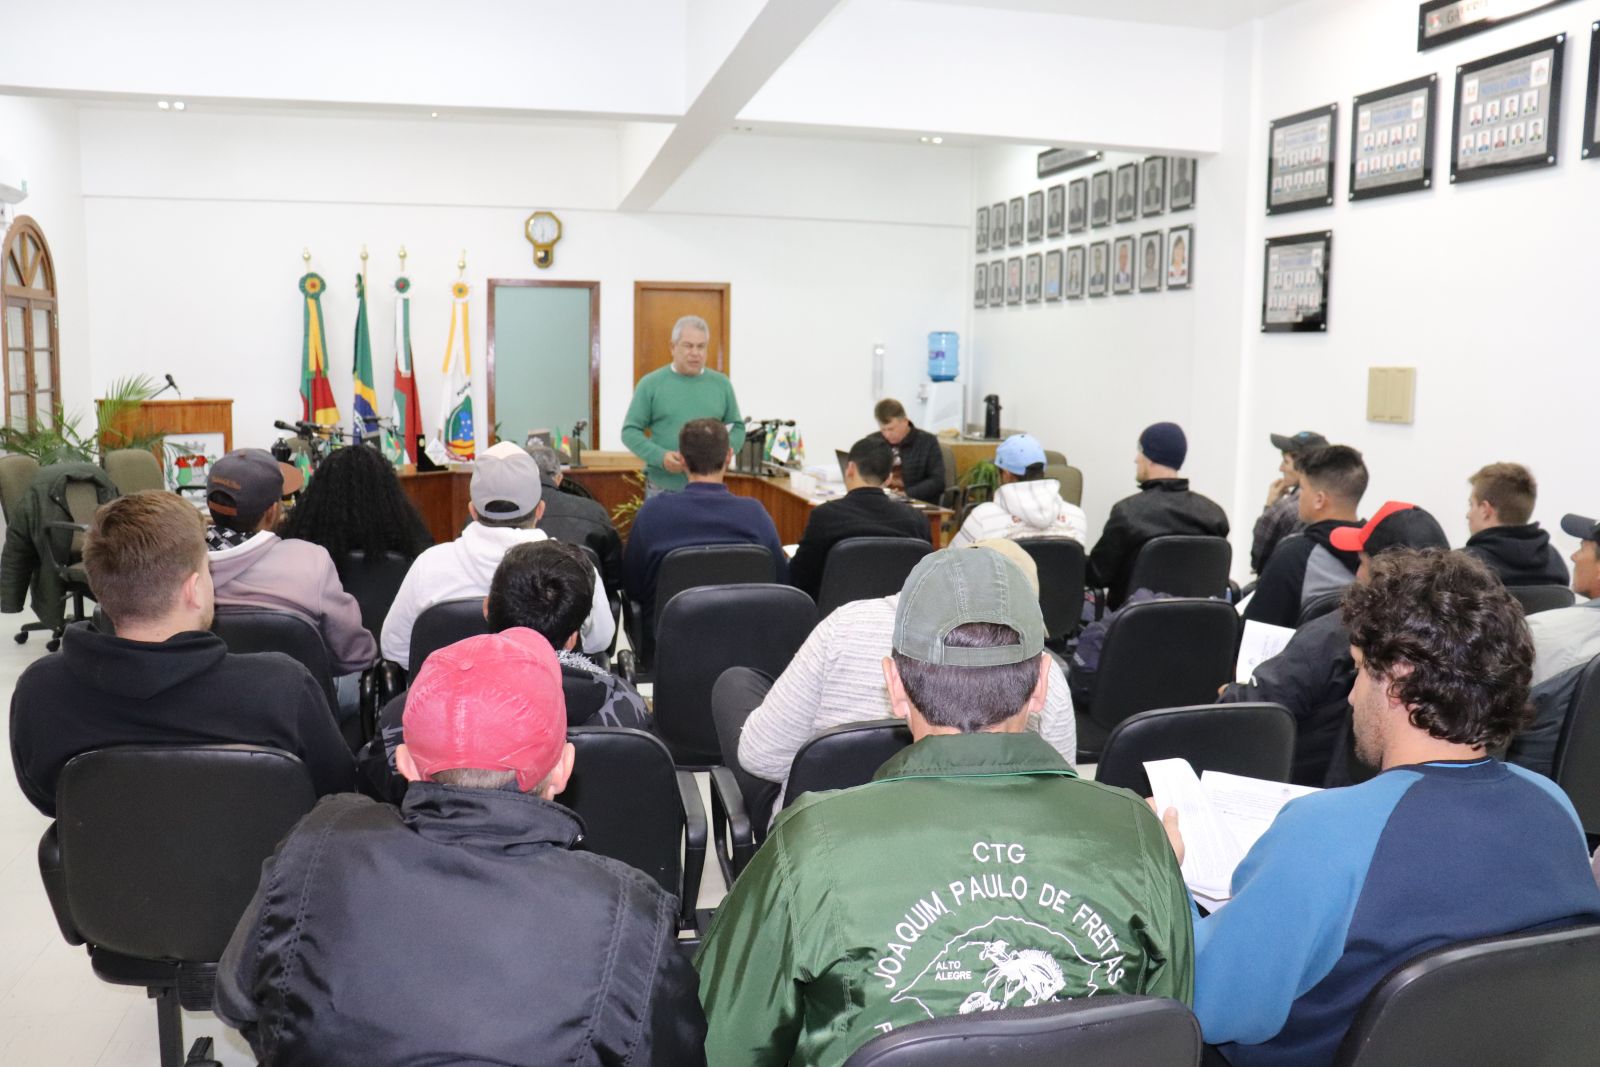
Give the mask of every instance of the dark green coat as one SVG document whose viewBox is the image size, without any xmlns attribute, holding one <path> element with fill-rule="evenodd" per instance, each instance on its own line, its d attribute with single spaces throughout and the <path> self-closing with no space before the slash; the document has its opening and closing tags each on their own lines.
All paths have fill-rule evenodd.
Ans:
<svg viewBox="0 0 1600 1067">
<path fill-rule="evenodd" d="M 46 540 L 46 524 L 55 521 L 73 521 L 66 499 L 66 486 L 73 481 L 94 482 L 98 503 L 103 503 L 120 495 L 105 470 L 92 463 L 61 463 L 40 468 L 24 496 L 7 516 L 7 528 L 4 546 L 0 553 L 0 613 L 22 612 L 30 587 L 32 591 L 32 608 L 42 622 L 52 627 L 61 626 L 65 616 L 66 585 L 51 565 Z M 65 545 L 64 534 L 57 537 Z"/>
</svg>

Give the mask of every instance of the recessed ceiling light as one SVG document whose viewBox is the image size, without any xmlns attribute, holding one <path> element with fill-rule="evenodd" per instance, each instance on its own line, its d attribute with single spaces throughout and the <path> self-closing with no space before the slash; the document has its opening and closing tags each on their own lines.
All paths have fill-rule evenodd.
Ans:
<svg viewBox="0 0 1600 1067">
<path fill-rule="evenodd" d="M 435 111 L 430 113 L 430 118 L 435 119 L 439 118 L 439 113 Z"/>
<path fill-rule="evenodd" d="M 173 108 L 178 111 L 184 111 L 186 108 L 186 103 L 182 101 L 175 101 L 173 104 Z"/>
<path fill-rule="evenodd" d="M 931 143 L 938 145 L 943 143 L 943 138 L 940 136 L 933 136 L 931 139 Z"/>
<path fill-rule="evenodd" d="M 924 135 L 919 138 L 920 142 L 925 144 L 930 143 L 931 139 L 929 136 Z"/>
<path fill-rule="evenodd" d="M 168 110 L 171 106 L 169 102 L 165 100 L 161 100 L 157 102 L 158 108 L 162 110 Z"/>
</svg>

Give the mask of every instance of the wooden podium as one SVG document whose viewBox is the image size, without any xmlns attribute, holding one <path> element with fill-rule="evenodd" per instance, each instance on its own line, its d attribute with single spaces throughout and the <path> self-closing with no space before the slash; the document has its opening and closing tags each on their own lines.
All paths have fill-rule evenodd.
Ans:
<svg viewBox="0 0 1600 1067">
<path fill-rule="evenodd" d="M 232 451 L 232 400 L 211 398 L 146 400 L 108 424 L 101 420 L 99 424 L 102 438 L 114 431 L 125 435 L 124 440 L 147 435 L 182 435 L 204 433 L 222 433 L 225 451 Z M 100 399 L 97 403 L 97 415 L 106 401 Z"/>
</svg>

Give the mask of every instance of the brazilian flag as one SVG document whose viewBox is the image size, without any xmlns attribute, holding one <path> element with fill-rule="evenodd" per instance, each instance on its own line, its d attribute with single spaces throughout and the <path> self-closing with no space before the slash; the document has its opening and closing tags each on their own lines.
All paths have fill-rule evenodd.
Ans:
<svg viewBox="0 0 1600 1067">
<path fill-rule="evenodd" d="M 364 438 L 379 434 L 376 390 L 375 389 L 364 277 L 358 273 L 356 280 L 358 306 L 354 344 L 354 382 L 352 412 L 352 435 L 355 443 L 361 443 Z"/>
</svg>

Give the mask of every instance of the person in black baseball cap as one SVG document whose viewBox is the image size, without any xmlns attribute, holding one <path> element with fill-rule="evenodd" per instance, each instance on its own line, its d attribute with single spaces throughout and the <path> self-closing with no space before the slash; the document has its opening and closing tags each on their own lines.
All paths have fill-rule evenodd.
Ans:
<svg viewBox="0 0 1600 1067">
<path fill-rule="evenodd" d="M 1297 498 L 1300 484 L 1299 473 L 1294 463 L 1297 456 L 1314 448 L 1325 447 L 1329 443 L 1323 435 L 1310 431 L 1301 431 L 1292 435 L 1270 434 L 1271 444 L 1280 452 L 1279 477 L 1270 485 L 1263 511 L 1254 526 L 1251 553 L 1251 570 L 1258 574 L 1262 572 L 1273 550 L 1282 539 L 1304 527 L 1298 516 Z"/>
</svg>

